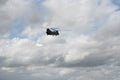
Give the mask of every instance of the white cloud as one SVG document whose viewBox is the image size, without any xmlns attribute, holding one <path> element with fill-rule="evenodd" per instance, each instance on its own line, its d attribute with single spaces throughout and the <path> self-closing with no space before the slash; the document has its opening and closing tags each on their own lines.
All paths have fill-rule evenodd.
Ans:
<svg viewBox="0 0 120 80">
<path fill-rule="evenodd" d="M 84 32 L 93 31 L 94 29 L 94 28 L 98 27 L 97 25 L 101 26 L 107 19 L 109 15 L 111 15 L 114 10 L 118 8 L 117 7 L 113 5 L 110 1 L 111 0 L 105 0 L 107 1 L 101 0 L 102 1 L 96 0 L 91 0 L 93 1 L 85 0 L 73 0 L 75 1 L 71 0 L 65 0 L 67 1 L 61 0 L 62 1 L 56 0 L 47 0 L 45 3 L 45 5 L 53 12 L 52 21 L 51 19 L 50 25 L 57 27 L 56 26 L 63 28 L 65 27 L 73 29 L 78 28 L 79 28 L 79 32 Z"/>
</svg>

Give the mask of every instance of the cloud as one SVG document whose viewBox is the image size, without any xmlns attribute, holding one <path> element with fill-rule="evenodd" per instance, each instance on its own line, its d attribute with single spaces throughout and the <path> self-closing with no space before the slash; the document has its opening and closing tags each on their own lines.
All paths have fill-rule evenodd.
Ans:
<svg viewBox="0 0 120 80">
<path fill-rule="evenodd" d="M 8 0 L 0 0 L 0 5 L 2 5 L 6 4 Z"/>
<path fill-rule="evenodd" d="M 0 14 L 1 12 L 0 17 L 0 22 L 1 22 L 0 26 L 0 30 L 1 34 L 0 32 L 1 38 L 3 36 L 4 38 L 4 35 L 9 34 L 13 29 L 13 23 L 16 18 L 18 16 L 18 12 L 19 14 L 23 12 L 24 11 L 20 11 L 22 6 L 21 4 L 22 4 L 25 2 L 21 3 L 19 3 L 23 1 L 18 1 L 19 6 L 18 4 L 17 6 L 17 1 L 9 0 L 0 0 L 1 7 L 0 10 Z M 21 5 L 21 8 L 20 6 Z"/>
<path fill-rule="evenodd" d="M 65 0 L 67 1 L 61 0 L 50 0 L 40 1 L 40 3 L 37 3 L 33 0 L 9 0 L 3 1 L 1 0 L 0 3 L 1 8 L 0 9 L 0 19 L 1 23 L 0 32 L 1 37 L 0 40 L 0 79 L 3 80 L 17 80 L 15 79 L 22 80 L 26 79 L 33 80 L 50 80 L 48 79 L 57 80 L 80 80 L 78 79 L 84 80 L 88 79 L 95 80 L 110 80 L 119 79 L 120 53 L 119 55 L 120 49 L 120 37 L 119 33 L 120 15 L 119 7 L 110 0 L 91 0 L 93 1 L 85 0 Z M 15 19 L 19 19 L 24 22 L 23 30 L 17 33 L 20 35 L 12 38 L 9 38 L 10 33 L 14 33 L 15 27 L 14 29 Z M 49 36 L 45 35 L 45 27 L 54 27 L 58 26 L 61 30 L 59 36 Z M 69 29 L 68 31 L 64 31 L 64 29 Z M 20 27 L 20 25 L 17 26 Z"/>
<path fill-rule="evenodd" d="M 94 67 L 106 65 L 112 65 L 117 66 L 119 63 L 119 47 L 118 47 L 114 44 L 104 45 L 106 43 L 101 43 L 94 41 L 90 41 L 88 36 L 88 38 L 86 38 L 86 37 L 82 35 L 83 36 L 75 37 L 73 42 L 73 40 L 68 40 L 68 41 L 64 39 L 60 39 L 60 37 L 53 37 L 45 36 L 43 40 L 42 39 L 39 43 L 40 44 L 44 45 L 40 47 L 36 46 L 37 42 L 27 39 L 21 39 L 17 38 L 12 40 L 8 40 L 2 43 L 2 44 L 6 44 L 8 46 L 4 46 L 1 50 L 1 53 L 5 53 L 3 55 L 4 58 L 5 56 L 5 61 L 3 65 L 0 66 L 13 67 L 22 67 L 38 66 L 43 67 L 41 66 L 59 67 Z M 111 45 L 110 48 L 109 45 Z M 111 47 L 112 45 L 114 46 L 112 47 Z M 116 54 L 116 55 L 113 54 L 117 53 Z M 64 40 L 65 42 L 62 41 Z M 10 50 L 10 54 L 9 52 Z M 2 45 L 1 46 L 2 48 Z M 117 64 L 114 64 L 115 63 Z"/>
<path fill-rule="evenodd" d="M 118 11 L 114 12 L 109 18 L 109 19 L 98 32 L 95 32 L 98 34 L 95 34 L 96 39 L 107 39 L 105 38 L 109 39 L 112 38 L 113 40 L 114 37 L 118 37 L 119 39 L 119 27 L 120 21 L 119 19 L 120 15 L 119 14 L 120 12 Z"/>
<path fill-rule="evenodd" d="M 19 20 L 23 21 L 24 25 L 23 23 L 24 26 L 22 27 L 26 29 L 27 26 L 32 26 L 37 24 L 37 25 L 41 24 L 45 21 L 47 20 L 47 16 L 49 16 L 48 12 L 47 14 L 47 9 L 44 8 L 46 7 L 41 6 L 43 5 L 38 6 L 34 3 L 33 2 L 32 0 L 27 1 L 21 0 L 4 0 L 6 1 L 1 0 L 0 3 L 1 3 L 0 14 L 1 12 L 0 17 L 1 25 L 0 23 L 1 28 L 0 26 L 1 30 L 0 28 L 1 34 L 0 32 L 1 36 L 3 35 L 7 35 L 7 37 L 10 33 L 14 32 L 13 33 L 15 32 L 14 26 L 16 19 L 21 19 Z M 17 26 L 19 26 L 18 24 Z"/>
<path fill-rule="evenodd" d="M 4 36 L 3 37 L 7 34 L 9 33 L 7 32 L 11 32 L 8 30 L 12 30 L 12 27 L 10 26 L 12 21 L 11 17 L 7 14 L 9 13 L 6 13 L 6 11 L 0 9 L 0 23 L 1 21 L 0 28 L 0 33 L 1 31 L 0 36 Z"/>
<path fill-rule="evenodd" d="M 104 1 L 94 0 L 90 1 L 86 0 L 82 1 L 84 0 L 77 1 L 79 0 L 65 0 L 67 1 L 61 0 L 63 1 L 55 0 L 46 0 L 45 3 L 45 4 L 53 13 L 53 17 L 51 21 L 50 25 L 52 25 L 56 27 L 56 25 L 60 27 L 60 28 L 64 28 L 66 27 L 70 29 L 74 29 L 79 28 L 79 32 L 89 32 L 95 30 L 96 27 L 99 27 L 96 25 L 102 26 L 100 25 L 104 24 L 104 21 L 108 19 L 107 16 L 109 16 L 117 7 L 112 4 L 109 0 Z"/>
<path fill-rule="evenodd" d="M 63 1 L 50 0 L 52 1 L 47 0 L 45 4 L 47 6 L 48 6 L 49 9 L 52 10 L 53 14 L 53 20 L 51 21 L 51 25 L 55 26 L 56 25 L 63 27 L 71 28 L 75 28 L 78 27 L 82 29 L 82 30 L 86 30 L 86 28 L 86 26 L 89 25 L 90 25 L 90 26 L 90 27 L 87 27 L 88 28 L 89 28 L 90 30 L 91 26 L 92 25 L 89 24 L 90 20 L 91 22 L 92 20 L 91 16 L 93 16 L 93 13 L 91 9 L 96 6 L 96 3 L 94 7 L 92 4 L 92 3 L 93 2 L 94 5 L 95 1 L 96 0 L 92 1 L 92 2 L 87 1 L 88 0 L 82 1 L 78 1 L 74 0 L 76 1 L 69 0 L 65 1 L 61 0 Z"/>
</svg>

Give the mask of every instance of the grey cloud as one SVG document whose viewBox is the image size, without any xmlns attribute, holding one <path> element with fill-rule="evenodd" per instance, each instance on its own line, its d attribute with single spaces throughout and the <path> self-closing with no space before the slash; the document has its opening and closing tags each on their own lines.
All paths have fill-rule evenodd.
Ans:
<svg viewBox="0 0 120 80">
<path fill-rule="evenodd" d="M 45 57 L 44 52 L 41 53 L 40 51 L 38 54 L 33 56 L 32 60 L 31 60 L 30 66 L 31 64 L 36 66 L 49 66 L 50 64 L 54 64 L 56 60 L 56 59 L 58 56 L 50 56 L 50 54 L 52 54 L 51 52 L 50 54 L 47 55 Z M 41 54 L 42 54 L 42 55 Z M 48 56 L 49 55 L 49 56 Z"/>
<path fill-rule="evenodd" d="M 7 3 L 8 0 L 0 0 L 0 5 L 5 5 L 3 4 Z"/>
<path fill-rule="evenodd" d="M 85 67 L 95 67 L 99 66 L 106 65 L 108 64 L 110 59 L 111 59 L 112 56 L 105 56 L 105 54 L 104 53 L 100 53 L 103 55 L 97 54 L 91 54 L 91 55 L 86 57 L 84 60 L 80 61 L 79 65 Z"/>
<path fill-rule="evenodd" d="M 0 31 L 1 33 L 0 34 L 3 34 L 7 32 L 10 32 L 11 28 L 12 30 L 11 24 L 12 20 L 10 16 L 4 11 L 0 10 L 0 23 L 1 21 L 0 28 L 1 28 Z"/>
<path fill-rule="evenodd" d="M 105 68 L 105 66 L 103 67 L 103 66 L 98 68 L 92 69 L 86 69 L 89 71 L 82 70 L 84 69 L 79 69 L 73 73 L 71 73 L 75 75 L 73 76 L 71 76 L 70 80 L 81 80 L 79 79 L 84 80 L 88 79 L 93 80 L 97 80 L 95 79 L 100 80 L 102 79 L 107 80 L 112 80 L 118 78 L 119 79 L 120 78 L 119 73 L 120 72 L 116 72 L 117 69 L 110 68 L 109 67 Z M 109 68 L 110 69 L 106 69 L 108 68 Z M 113 75 L 114 74 L 116 75 Z"/>
<path fill-rule="evenodd" d="M 8 58 L 0 56 L 0 67 L 4 66 L 5 64 L 5 60 Z"/>
<path fill-rule="evenodd" d="M 83 59 L 81 60 L 77 60 L 69 63 L 65 62 L 65 61 L 64 57 L 59 58 L 56 62 L 56 66 L 59 67 L 72 67 L 70 68 L 79 67 L 97 67 L 98 66 L 109 65 L 114 64 L 110 61 L 116 57 L 113 58 L 112 55 L 105 55 L 105 53 L 100 53 L 102 54 L 91 54 L 87 56 Z"/>
<path fill-rule="evenodd" d="M 110 19 L 106 22 L 108 23 L 106 23 L 102 26 L 103 27 L 99 29 L 96 33 L 96 35 L 95 33 L 93 38 L 97 39 L 98 40 L 104 40 L 109 39 L 113 39 L 118 37 L 119 39 L 120 34 L 119 36 L 120 29 L 119 24 L 120 26 L 120 19 L 119 21 L 120 15 L 119 16 L 120 12 L 119 11 L 115 11 L 109 18 Z"/>
<path fill-rule="evenodd" d="M 26 73 L 21 73 L 19 71 L 18 72 L 17 71 L 16 72 L 7 72 L 8 71 L 0 70 L 0 78 L 1 80 L 14 80 L 17 79 L 17 80 L 33 80 L 34 78 L 32 76 L 30 76 L 30 74 L 27 73 L 27 70 Z M 36 78 L 36 80 L 39 80 Z M 28 76 L 29 76 L 29 77 Z"/>
</svg>

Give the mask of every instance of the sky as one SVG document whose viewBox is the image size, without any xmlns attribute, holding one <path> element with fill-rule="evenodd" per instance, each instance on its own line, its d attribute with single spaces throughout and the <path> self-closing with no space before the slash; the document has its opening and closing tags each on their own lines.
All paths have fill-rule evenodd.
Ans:
<svg viewBox="0 0 120 80">
<path fill-rule="evenodd" d="M 120 80 L 120 0 L 0 0 L 0 80 Z M 47 36 L 45 32 L 46 32 L 46 28 L 59 28 L 60 36 Z"/>
</svg>

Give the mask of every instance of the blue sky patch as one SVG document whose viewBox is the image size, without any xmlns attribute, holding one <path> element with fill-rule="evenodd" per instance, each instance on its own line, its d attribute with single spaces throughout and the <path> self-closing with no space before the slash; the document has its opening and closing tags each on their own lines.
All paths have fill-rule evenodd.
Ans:
<svg viewBox="0 0 120 80">
<path fill-rule="evenodd" d="M 112 0 L 112 2 L 116 5 L 120 7 L 120 0 Z"/>
<path fill-rule="evenodd" d="M 45 1 L 46 0 L 33 0 L 33 3 L 38 4 L 39 4 Z"/>
<path fill-rule="evenodd" d="M 11 39 L 16 37 L 20 37 L 21 32 L 24 30 L 25 23 L 23 23 L 25 22 L 21 19 L 18 18 L 14 20 L 12 25 L 14 30 L 10 33 L 9 38 Z"/>
</svg>

